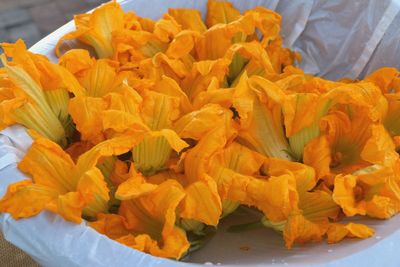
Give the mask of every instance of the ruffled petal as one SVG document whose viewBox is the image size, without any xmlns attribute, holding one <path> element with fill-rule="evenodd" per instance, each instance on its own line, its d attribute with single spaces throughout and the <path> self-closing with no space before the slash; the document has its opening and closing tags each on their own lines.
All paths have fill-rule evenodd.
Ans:
<svg viewBox="0 0 400 267">
<path fill-rule="evenodd" d="M 82 85 L 86 90 L 86 96 L 97 97 L 102 97 L 108 93 L 112 92 L 116 87 L 116 81 L 118 81 L 116 72 L 114 68 L 110 66 L 108 60 L 97 60 L 91 68 L 87 70 L 84 76 L 79 79 Z"/>
<path fill-rule="evenodd" d="M 227 2 L 217 1 L 210 0 L 209 2 L 208 0 L 207 10 L 207 14 L 206 23 L 209 28 L 213 26 L 214 25 L 221 23 L 226 24 L 238 19 L 240 16 L 240 11 L 234 7 L 231 3 Z"/>
<path fill-rule="evenodd" d="M 263 212 L 268 219 L 275 222 L 286 220 L 293 209 L 297 206 L 298 198 L 295 179 L 293 176 L 288 174 L 276 177 L 271 177 L 267 180 L 263 179 L 259 179 L 249 176 L 242 175 L 226 168 L 220 170 L 218 176 L 213 174 L 213 178 L 216 179 L 221 198 L 238 202 L 245 205 L 254 206 Z"/>
<path fill-rule="evenodd" d="M 146 91 L 143 96 L 143 104 L 141 114 L 143 120 L 146 125 L 152 130 L 159 130 L 171 127 L 173 121 L 177 119 L 179 115 L 179 98 L 177 97 L 168 96 L 168 95 L 152 91 Z"/>
<path fill-rule="evenodd" d="M 370 139 L 369 138 L 360 154 L 361 158 L 373 164 L 377 164 L 385 166 L 393 166 L 399 157 L 395 149 L 395 146 L 391 138 L 387 132 L 382 125 L 373 125 L 371 131 L 372 131 Z"/>
<path fill-rule="evenodd" d="M 7 192 L 0 202 L 0 211 L 10 213 L 14 219 L 28 218 L 36 215 L 46 208 L 47 204 L 52 201 L 58 197 L 59 192 L 51 188 L 44 186 L 35 184 L 29 180 L 25 180 L 20 182 L 12 184 L 8 187 Z"/>
<path fill-rule="evenodd" d="M 175 36 L 175 38 L 170 44 L 166 52 L 166 56 L 176 59 L 180 59 L 189 56 L 190 59 L 190 54 L 194 47 L 196 40 L 201 37 L 199 36 L 201 35 L 196 32 L 192 31 L 183 31 L 181 32 Z"/>
<path fill-rule="evenodd" d="M 111 44 L 112 34 L 113 32 L 124 28 L 124 13 L 121 7 L 115 0 L 96 9 L 90 14 L 75 16 L 74 20 L 77 30 L 62 37 L 57 44 L 56 49 L 57 54 L 60 55 L 60 51 L 59 49 L 63 41 L 68 40 L 77 39 L 93 47 L 100 58 L 108 58 L 113 56 L 114 50 Z"/>
<path fill-rule="evenodd" d="M 232 125 L 232 119 L 233 113 L 229 110 L 221 107 L 218 105 L 210 104 L 200 109 L 187 114 L 181 117 L 174 123 L 173 128 L 178 135 L 182 138 L 190 138 L 196 140 L 201 139 L 204 135 L 215 127 L 215 125 L 224 125 L 232 133 L 228 133 L 228 136 L 232 136 L 235 134 L 235 130 Z"/>
<path fill-rule="evenodd" d="M 117 239 L 123 236 L 128 235 L 130 234 L 129 230 L 125 228 L 126 222 L 125 218 L 119 215 L 115 214 L 99 214 L 96 221 L 90 223 L 90 226 L 98 232 L 107 236 L 112 239 Z"/>
<path fill-rule="evenodd" d="M 188 30 L 196 31 L 202 33 L 206 30 L 206 26 L 204 24 L 199 11 L 195 9 L 177 8 L 171 8 L 168 10 L 168 14 L 172 16 L 182 27 L 183 29 Z"/>
<path fill-rule="evenodd" d="M 222 209 L 220 197 L 219 198 L 216 182 L 210 177 L 206 176 L 200 181 L 194 182 L 185 188 L 186 195 L 182 202 L 180 206 L 180 216 L 183 218 L 196 220 L 204 223 L 208 225 L 216 226 L 218 223 L 221 215 Z"/>
<path fill-rule="evenodd" d="M 329 226 L 329 219 L 334 219 L 338 216 L 339 208 L 334 202 L 330 194 L 323 191 L 316 191 L 314 192 L 299 192 L 299 209 L 292 212 L 289 216 L 284 226 L 283 230 L 284 239 L 287 247 L 290 249 L 294 243 L 298 243 L 302 244 L 306 242 L 322 240 Z"/>
<path fill-rule="evenodd" d="M 76 192 L 69 192 L 63 195 L 59 195 L 58 198 L 47 206 L 47 209 L 62 216 L 65 220 L 73 222 L 79 224 L 82 222 L 82 210 L 85 205 L 85 201 L 80 193 Z"/>
<path fill-rule="evenodd" d="M 85 141 L 89 141 L 96 144 L 104 140 L 103 126 L 101 113 L 107 108 L 107 104 L 104 100 L 100 98 L 88 97 L 76 97 L 70 100 L 69 107 L 69 113 L 70 113 L 78 131 L 81 133 L 81 138 Z"/>
<path fill-rule="evenodd" d="M 100 158 L 103 157 L 117 156 L 125 153 L 131 150 L 141 139 L 136 136 L 132 135 L 123 135 L 102 142 L 98 144 L 91 149 L 80 156 L 76 164 L 75 172 L 77 177 L 79 177 L 92 168 L 96 166 Z"/>
<path fill-rule="evenodd" d="M 246 106 L 246 110 L 250 112 L 248 117 L 243 117 L 243 122 L 240 123 L 244 126 L 239 133 L 240 139 L 243 139 L 244 143 L 265 156 L 274 157 L 285 159 L 291 159 L 289 145 L 284 132 L 281 114 L 281 103 L 283 100 L 284 95 L 281 89 L 271 82 L 258 76 L 254 76 L 249 79 L 248 84 L 250 88 L 256 95 L 251 96 L 247 99 L 252 102 L 252 105 Z M 252 107 L 251 111 L 247 108 Z M 242 86 L 240 82 L 239 88 Z"/>
<path fill-rule="evenodd" d="M 110 191 L 105 181 L 102 173 L 98 168 L 94 167 L 95 168 L 90 169 L 81 176 L 77 185 L 77 190 L 81 195 L 85 203 L 82 213 L 85 218 L 92 220 L 96 218 L 98 213 L 104 213 L 108 211 L 108 201 L 110 200 L 109 191 Z"/>
<path fill-rule="evenodd" d="M 328 231 L 327 232 L 328 239 L 328 243 L 336 243 L 340 241 L 346 237 L 353 237 L 365 239 L 370 237 L 374 234 L 374 230 L 367 226 L 362 224 L 350 223 L 346 225 L 342 224 L 331 224 Z"/>
<path fill-rule="evenodd" d="M 257 153 L 238 143 L 234 142 L 224 149 L 224 150 L 214 156 L 213 160 L 213 164 L 218 164 L 225 167 L 233 170 L 241 174 L 248 175 L 255 175 L 259 171 L 265 160 L 265 157 Z"/>
<path fill-rule="evenodd" d="M 208 173 L 210 166 L 210 160 L 213 155 L 224 147 L 227 141 L 225 131 L 223 127 L 219 127 L 214 129 L 209 132 L 200 140 L 196 146 L 188 151 L 184 159 L 184 169 L 185 175 L 190 183 L 202 180 L 204 173 Z"/>
<path fill-rule="evenodd" d="M 63 56 L 59 58 L 59 65 L 60 65 L 67 69 L 69 72 L 77 77 L 82 77 L 88 69 L 89 69 L 94 65 L 95 61 L 90 55 L 88 51 L 83 49 L 73 49 L 68 51 L 63 55 Z"/>
<path fill-rule="evenodd" d="M 176 181 L 170 180 L 161 184 L 154 190 L 149 193 L 132 200 L 122 201 L 119 214 L 126 218 L 128 229 L 138 234 L 147 234 L 162 250 L 150 250 L 149 253 L 156 253 L 167 252 L 169 257 L 176 258 L 180 258 L 184 252 L 188 249 L 189 244 L 185 236 L 184 232 L 175 226 L 176 215 L 175 211 L 178 205 L 185 195 L 182 187 Z"/>
<path fill-rule="evenodd" d="M 16 114 L 14 113 L 15 120 L 26 126 L 35 130 L 46 137 L 60 144 L 65 145 L 66 143 L 66 137 L 64 128 L 48 102 L 39 81 L 35 81 L 31 75 L 18 65 L 14 66 L 12 62 L 7 62 L 5 55 L 1 55 L 1 60 L 5 68 L 8 77 L 18 89 L 21 92 L 29 99 L 31 103 L 25 105 L 24 109 L 19 109 Z"/>
<path fill-rule="evenodd" d="M 119 185 L 115 195 L 117 199 L 121 200 L 125 200 L 134 199 L 146 194 L 149 193 L 157 188 L 157 185 L 145 182 L 144 178 L 141 174 L 137 174 L 125 181 L 120 184 Z"/>
<path fill-rule="evenodd" d="M 77 178 L 72 175 L 74 168 L 74 163 L 68 154 L 63 151 L 61 147 L 45 138 L 40 138 L 35 140 L 26 155 L 18 165 L 19 169 L 31 175 L 35 184 L 48 187 L 62 194 L 63 194 L 69 191 L 73 191 L 78 181 Z"/>
<path fill-rule="evenodd" d="M 182 90 L 188 95 L 189 100 L 193 102 L 200 93 L 207 91 L 211 83 L 217 81 L 218 85 L 223 84 L 225 77 L 229 70 L 229 61 L 225 59 L 218 59 L 216 60 L 206 60 L 202 61 L 194 62 L 190 73 L 185 77 L 181 83 Z"/>
<path fill-rule="evenodd" d="M 400 88 L 400 82 L 399 71 L 395 68 L 385 67 L 379 69 L 368 75 L 364 80 L 372 82 L 376 85 L 381 89 L 382 93 L 389 93 L 398 92 Z"/>
<path fill-rule="evenodd" d="M 327 140 L 325 136 L 321 136 L 312 140 L 304 147 L 304 151 L 303 162 L 308 165 L 313 167 L 316 171 L 318 177 L 323 177 L 330 174 L 331 156 L 331 149 Z"/>
<path fill-rule="evenodd" d="M 356 195 L 357 191 L 359 191 L 356 186 L 357 186 L 357 177 L 352 175 L 348 175 L 344 176 L 343 175 L 339 175 L 335 177 L 333 196 L 332 194 L 333 199 L 342 209 L 346 216 L 353 216 L 357 214 L 364 215 L 366 214 L 365 202 L 357 202 Z"/>
</svg>

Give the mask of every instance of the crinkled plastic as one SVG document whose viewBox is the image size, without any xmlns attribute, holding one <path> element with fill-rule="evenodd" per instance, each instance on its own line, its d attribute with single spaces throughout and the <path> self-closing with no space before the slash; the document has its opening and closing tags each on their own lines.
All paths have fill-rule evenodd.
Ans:
<svg viewBox="0 0 400 267">
<path fill-rule="evenodd" d="M 226 266 L 368 266 L 399 266 L 400 255 L 397 251 L 400 244 L 400 215 L 386 221 L 360 219 L 358 222 L 368 224 L 377 230 L 375 236 L 365 240 L 347 240 L 335 245 L 319 243 L 296 247 L 289 251 L 284 246 L 281 236 L 266 228 L 247 232 L 243 235 L 234 233 L 228 233 L 224 230 L 231 222 L 225 220 L 219 228 L 218 234 L 203 249 L 192 254 L 185 260 L 192 263 L 178 262 L 154 257 L 132 249 L 113 241 L 89 228 L 84 223 L 77 225 L 67 222 L 58 216 L 47 212 L 43 212 L 34 218 L 15 221 L 7 214 L 0 214 L 0 229 L 7 240 L 24 250 L 43 266 L 65 267 L 78 266 L 119 266 L 190 266 L 194 263 L 203 263 Z M 400 67 L 400 0 L 338 0 L 332 1 L 314 0 L 230 0 L 234 5 L 243 11 L 259 5 L 276 10 L 282 15 L 282 33 L 285 45 L 302 53 L 303 58 L 302 66 L 307 72 L 334 80 L 343 76 L 356 79 L 382 66 Z M 21 126 L 12 126 L 0 132 L 0 195 L 4 195 L 9 184 L 26 178 L 16 167 L 17 162 L 22 158 L 32 141 Z M 120 3 L 125 10 L 134 10 L 138 15 L 157 19 L 171 7 L 186 7 L 199 9 L 204 14 L 207 0 L 127 0 Z M 74 26 L 72 22 L 62 27 L 31 48 L 34 52 L 44 54 L 56 61 L 53 49 L 58 39 L 66 32 L 73 30 Z M 238 223 L 249 218 L 239 214 L 233 220 Z"/>
</svg>

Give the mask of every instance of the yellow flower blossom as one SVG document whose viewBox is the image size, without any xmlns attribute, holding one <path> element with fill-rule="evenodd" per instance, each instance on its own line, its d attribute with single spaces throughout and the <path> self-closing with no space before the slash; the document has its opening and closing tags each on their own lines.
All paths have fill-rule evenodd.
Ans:
<svg viewBox="0 0 400 267">
<path fill-rule="evenodd" d="M 66 145 L 66 138 L 72 134 L 73 128 L 70 116 L 68 113 L 69 91 L 75 94 L 80 94 L 82 88 L 74 77 L 64 68 L 49 62 L 47 58 L 32 53 L 27 50 L 24 42 L 20 40 L 13 44 L 3 44 L 5 52 L 1 59 L 3 63 L 5 72 L 0 78 L 5 81 L 2 90 L 9 92 L 1 103 L 2 128 L 12 124 L 19 123 L 64 146 Z M 11 57 L 12 61 L 8 61 L 6 56 Z"/>
<path fill-rule="evenodd" d="M 283 127 L 282 108 L 282 103 L 285 98 L 284 92 L 277 86 L 273 83 L 265 79 L 258 76 L 253 76 L 249 78 L 244 74 L 235 89 L 233 106 L 239 114 L 240 118 L 240 123 L 241 129 L 239 133 L 239 138 L 247 145 L 258 152 L 266 156 L 281 158 L 286 159 L 291 159 L 289 144 L 286 138 Z"/>
<path fill-rule="evenodd" d="M 386 219 L 391 217 L 399 211 L 400 190 L 399 189 L 399 177 L 397 173 L 398 167 L 398 163 L 393 167 L 385 167 L 381 165 L 374 165 L 358 171 L 352 174 L 346 175 L 341 174 L 335 177 L 335 182 L 334 186 L 333 197 L 336 203 L 341 206 L 346 216 L 353 216 L 359 214 L 377 218 Z"/>
<path fill-rule="evenodd" d="M 144 252 L 150 253 L 155 256 L 178 259 L 182 257 L 189 247 L 189 242 L 184 231 L 175 225 L 176 217 L 176 209 L 185 194 L 179 183 L 173 180 L 168 180 L 153 188 L 145 190 L 146 194 L 141 194 L 129 200 L 122 201 L 118 215 L 107 214 L 99 216 L 99 220 L 90 224 L 93 228 L 123 244 Z"/>
<path fill-rule="evenodd" d="M 352 123 L 348 122 L 347 126 L 354 127 L 355 132 L 357 122 L 362 125 L 362 127 L 366 128 L 369 123 L 381 121 L 387 111 L 387 101 L 382 95 L 377 87 L 370 83 L 364 82 L 340 85 L 333 88 L 322 94 L 308 93 L 296 93 L 287 97 L 283 110 L 285 119 L 286 132 L 293 152 L 296 156 L 296 158 L 301 159 L 304 152 L 318 149 L 319 144 L 324 142 L 321 131 L 321 125 L 325 125 L 330 121 L 335 118 L 339 121 L 345 123 L 345 117 L 350 117 Z M 308 165 L 310 159 L 322 158 L 304 154 L 305 161 Z M 306 107 L 310 107 L 310 114 L 304 115 L 307 111 Z M 360 120 L 365 120 L 363 124 Z M 356 142 L 361 142 L 361 139 Z"/>
<path fill-rule="evenodd" d="M 98 8 L 91 14 L 83 14 L 75 16 L 74 19 L 76 31 L 68 33 L 59 40 L 56 47 L 56 51 L 57 55 L 60 55 L 60 48 L 63 42 L 69 40 L 77 39 L 84 43 L 89 45 L 94 48 L 99 58 L 111 58 L 114 54 L 114 49 L 112 45 L 112 35 L 114 31 L 125 29 L 125 16 L 123 11 L 119 4 L 115 1 L 113 1 Z"/>
<path fill-rule="evenodd" d="M 375 232 L 367 226 L 350 222 L 343 224 L 339 222 L 344 216 L 365 216 L 387 220 L 400 211 L 400 74 L 396 68 L 381 68 L 360 81 L 344 78 L 333 81 L 307 74 L 295 64 L 302 59 L 299 54 L 284 47 L 280 31 L 281 16 L 275 12 L 259 6 L 242 13 L 227 1 L 209 0 L 204 20 L 197 9 L 172 8 L 158 20 L 140 17 L 131 12 L 124 12 L 116 0 L 106 4 L 91 13 L 74 16 L 76 30 L 63 36 L 56 45 L 56 54 L 61 55 L 58 64 L 51 63 L 46 57 L 29 52 L 21 40 L 13 44 L 1 44 L 5 53 L 1 57 L 4 67 L 0 69 L 0 130 L 17 123 L 26 126 L 34 141 L 18 168 L 32 178 L 10 185 L 0 204 L 0 211 L 10 213 L 14 219 L 29 218 L 45 210 L 58 214 L 68 221 L 79 223 L 85 218 L 96 231 L 132 248 L 156 256 L 179 260 L 195 249 L 217 229 L 222 218 L 229 220 L 239 206 L 248 206 L 262 218 L 245 226 L 267 226 L 281 234 L 288 249 L 295 245 L 327 239 L 327 243 L 336 243 L 345 238 L 368 238 Z M 90 50 L 74 49 L 65 52 L 64 42 L 82 41 Z M 245 229 L 244 224 L 231 229 Z"/>
<path fill-rule="evenodd" d="M 274 176 L 286 171 L 292 172 L 296 180 L 296 187 L 299 199 L 296 207 L 288 215 L 286 220 L 276 221 L 269 218 L 263 218 L 262 223 L 266 226 L 283 233 L 284 239 L 287 247 L 291 248 L 294 242 L 301 244 L 310 241 L 317 241 L 321 240 L 327 231 L 329 226 L 329 219 L 335 219 L 339 211 L 339 206 L 334 202 L 330 193 L 320 190 L 313 190 L 316 186 L 316 180 L 314 170 L 308 166 L 298 163 L 296 163 L 275 159 L 267 161 L 267 172 Z"/>
<path fill-rule="evenodd" d="M 99 144 L 80 156 L 76 164 L 72 160 L 69 155 L 65 152 L 56 144 L 44 138 L 40 138 L 36 139 L 26 155 L 20 163 L 19 167 L 22 171 L 31 175 L 33 180 L 27 180 L 14 184 L 10 185 L 6 194 L 0 202 L 0 211 L 9 213 L 15 218 L 26 218 L 34 216 L 43 210 L 47 210 L 59 214 L 67 220 L 78 223 L 82 220 L 81 216 L 90 219 L 95 219 L 98 213 L 103 213 L 108 211 L 109 190 L 105 182 L 102 174 L 96 165 L 100 157 L 122 154 L 126 152 L 138 142 L 137 138 L 129 136 L 111 139 Z"/>
</svg>

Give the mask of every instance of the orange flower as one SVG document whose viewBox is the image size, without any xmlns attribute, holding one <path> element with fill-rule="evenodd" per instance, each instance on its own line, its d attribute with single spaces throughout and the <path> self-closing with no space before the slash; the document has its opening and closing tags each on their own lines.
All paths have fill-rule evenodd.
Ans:
<svg viewBox="0 0 400 267">
<path fill-rule="evenodd" d="M 266 156 L 287 159 L 291 159 L 289 144 L 284 133 L 282 118 L 282 103 L 285 99 L 285 95 L 281 88 L 269 81 L 258 76 L 253 76 L 249 78 L 245 75 L 243 75 L 235 89 L 233 106 L 237 111 L 240 118 L 239 120 L 241 127 L 239 134 L 239 138 L 245 142 L 249 147 Z"/>
<path fill-rule="evenodd" d="M 359 214 L 382 219 L 386 219 L 391 217 L 399 211 L 400 190 L 399 189 L 398 162 L 395 167 L 386 167 L 378 165 L 374 165 L 358 171 L 350 175 L 339 175 L 335 177 L 333 196 L 334 201 L 342 208 L 346 216 L 353 216 Z"/>
<path fill-rule="evenodd" d="M 136 196 L 129 200 L 122 201 L 119 211 L 119 215 L 108 214 L 99 216 L 99 220 L 91 224 L 94 229 L 126 245 L 141 251 L 149 253 L 155 256 L 178 259 L 188 250 L 189 244 L 184 231 L 175 225 L 176 215 L 176 209 L 185 194 L 179 183 L 173 180 L 167 180 L 159 185 L 155 185 L 151 188 L 138 188 Z"/>
<path fill-rule="evenodd" d="M 51 63 L 44 57 L 27 51 L 26 47 L 23 41 L 19 40 L 14 44 L 2 44 L 6 54 L 1 57 L 5 70 L 3 74 L 0 78 L 2 81 L 2 96 L 0 106 L 0 127 L 5 127 L 15 123 L 19 123 L 64 146 L 66 145 L 66 138 L 72 134 L 73 130 L 73 126 L 68 112 L 69 92 L 79 95 L 82 89 L 77 81 L 67 70 L 60 66 Z M 7 60 L 6 55 L 14 60 L 10 62 Z"/>
<path fill-rule="evenodd" d="M 63 42 L 69 40 L 77 39 L 84 43 L 89 45 L 94 48 L 97 54 L 101 58 L 111 58 L 114 54 L 114 49 L 112 45 L 112 35 L 114 31 L 125 29 L 126 24 L 126 20 L 130 16 L 125 16 L 123 11 L 119 4 L 115 1 L 113 1 L 98 8 L 91 14 L 86 14 L 76 15 L 74 19 L 76 31 L 68 33 L 59 40 L 56 46 L 56 52 L 59 57 L 60 55 L 60 47 Z"/>
<path fill-rule="evenodd" d="M 6 194 L 0 202 L 0 211 L 9 213 L 15 218 L 26 218 L 34 216 L 43 210 L 47 210 L 57 213 L 67 220 L 78 223 L 82 220 L 81 216 L 91 219 L 96 218 L 97 214 L 108 210 L 109 190 L 105 182 L 102 174 L 96 165 L 100 157 L 123 154 L 133 147 L 137 140 L 131 136 L 126 136 L 108 140 L 99 144 L 80 156 L 76 164 L 72 160 L 58 145 L 44 138 L 40 138 L 36 139 L 24 159 L 20 162 L 19 167 L 22 171 L 31 175 L 33 180 L 27 180 L 11 185 Z"/>
<path fill-rule="evenodd" d="M 60 57 L 58 65 L 28 51 L 22 41 L 2 45 L 5 54 L 1 56 L 4 67 L 0 69 L 0 129 L 19 123 L 29 128 L 35 141 L 18 167 L 33 178 L 10 185 L 0 204 L 0 211 L 9 213 L 15 218 L 27 218 L 46 210 L 57 213 L 67 220 L 78 223 L 84 218 L 92 221 L 91 226 L 99 232 L 127 246 L 160 257 L 180 259 L 205 239 L 209 230 L 242 205 L 258 211 L 262 220 L 257 222 L 282 234 L 286 247 L 327 238 L 328 243 L 338 242 L 347 237 L 367 238 L 374 234 L 368 226 L 353 223 L 339 224 L 341 217 L 358 215 L 384 219 L 390 218 L 400 211 L 400 160 L 397 152 L 400 145 L 400 84 L 399 71 L 394 68 L 381 68 L 360 81 L 344 78 L 337 81 L 331 81 L 308 74 L 294 64 L 301 59 L 299 54 L 283 47 L 280 32 L 281 17 L 271 10 L 257 7 L 242 13 L 227 1 L 208 0 L 205 22 L 197 9 L 172 8 L 158 20 L 142 18 L 132 13 L 125 13 L 116 1 L 105 4 L 92 13 L 74 16 L 76 30 L 62 37 L 55 48 L 58 55 L 64 41 L 78 40 L 92 47 L 98 58 L 93 58 L 88 50 L 71 49 Z"/>
</svg>

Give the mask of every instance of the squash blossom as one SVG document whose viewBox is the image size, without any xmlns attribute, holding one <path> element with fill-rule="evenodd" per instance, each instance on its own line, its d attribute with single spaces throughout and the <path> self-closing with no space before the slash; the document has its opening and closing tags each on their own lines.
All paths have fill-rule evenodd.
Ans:
<svg viewBox="0 0 400 267">
<path fill-rule="evenodd" d="M 57 55 L 61 54 L 60 48 L 63 42 L 68 40 L 77 39 L 93 48 L 96 52 L 99 58 L 111 58 L 114 54 L 114 49 L 112 45 L 112 33 L 117 30 L 122 29 L 129 25 L 130 15 L 124 13 L 120 6 L 115 0 L 98 8 L 91 14 L 83 14 L 74 16 L 74 20 L 76 28 L 76 31 L 68 33 L 62 37 L 60 39 L 56 46 L 56 51 Z"/>
<path fill-rule="evenodd" d="M 123 154 L 133 147 L 136 139 L 131 136 L 125 136 L 107 140 L 99 144 L 80 156 L 76 163 L 73 162 L 69 155 L 64 152 L 61 147 L 45 138 L 39 137 L 36 139 L 26 155 L 19 164 L 19 168 L 24 172 L 31 175 L 32 180 L 25 180 L 11 185 L 6 194 L 0 202 L 0 210 L 11 214 L 15 219 L 32 217 L 44 210 L 48 210 L 58 214 L 67 220 L 77 223 L 81 222 L 83 217 L 91 220 L 95 219 L 98 213 L 104 213 L 108 211 L 109 189 L 100 170 L 95 166 L 101 157 L 105 157 Z"/>
<path fill-rule="evenodd" d="M 342 79 L 331 81 L 308 74 L 295 65 L 301 58 L 299 54 L 283 46 L 279 14 L 259 6 L 242 13 L 227 1 L 209 0 L 204 22 L 198 9 L 170 8 L 158 21 L 141 17 L 131 12 L 124 12 L 116 0 L 103 5 L 91 13 L 74 16 L 76 30 L 61 37 L 56 47 L 59 63 L 54 65 L 46 57 L 29 52 L 21 39 L 14 44 L 2 44 L 4 54 L 0 57 L 4 67 L 0 69 L 0 130 L 17 123 L 25 126 L 35 140 L 18 167 L 30 178 L 10 185 L 5 196 L 0 201 L 0 211 L 9 213 L 16 219 L 32 217 L 45 210 L 55 213 L 72 222 L 80 224 L 84 218 L 98 232 L 129 247 L 155 256 L 179 260 L 205 243 L 216 230 L 222 220 L 234 220 L 238 207 L 246 207 L 259 216 L 256 221 L 231 227 L 236 231 L 260 226 L 270 228 L 281 234 L 288 250 L 296 245 L 325 239 L 329 243 L 335 243 L 347 238 L 369 238 L 375 231 L 368 226 L 351 222 L 353 216 L 388 219 L 400 212 L 400 88 L 399 69 L 381 68 L 361 80 Z M 65 49 L 76 41 L 84 43 L 89 49 Z M 344 217 L 349 217 L 345 223 L 339 221 Z"/>
<path fill-rule="evenodd" d="M 237 111 L 239 115 L 240 128 L 239 135 L 239 141 L 260 153 L 266 156 L 280 158 L 289 160 L 292 158 L 288 141 L 285 135 L 282 113 L 282 103 L 286 97 L 282 89 L 273 83 L 259 76 L 255 76 L 248 78 L 246 74 L 241 77 L 238 85 L 234 88 L 235 92 L 233 98 L 233 106 Z"/>
<path fill-rule="evenodd" d="M 137 194 L 131 199 L 122 201 L 118 215 L 110 214 L 100 215 L 98 221 L 92 223 L 91 226 L 98 231 L 112 238 L 121 243 L 138 250 L 149 253 L 156 256 L 178 259 L 182 257 L 189 247 L 189 242 L 184 231 L 175 225 L 176 216 L 175 211 L 179 203 L 185 194 L 179 183 L 173 180 L 167 180 L 159 185 L 155 185 L 151 188 L 137 188 Z"/>
<path fill-rule="evenodd" d="M 0 114 L 1 118 L 0 127 L 5 127 L 15 123 L 19 123 L 29 128 L 34 130 L 45 137 L 65 147 L 67 144 L 67 140 L 75 130 L 70 116 L 68 112 L 69 92 L 75 94 L 79 94 L 82 89 L 77 81 L 67 70 L 62 67 L 49 62 L 47 58 L 27 51 L 24 42 L 20 40 L 13 44 L 2 44 L 5 54 L 0 57 L 4 66 L 1 76 L 1 89 L 2 93 Z M 12 62 L 7 61 L 7 57 L 12 57 Z"/>
</svg>

